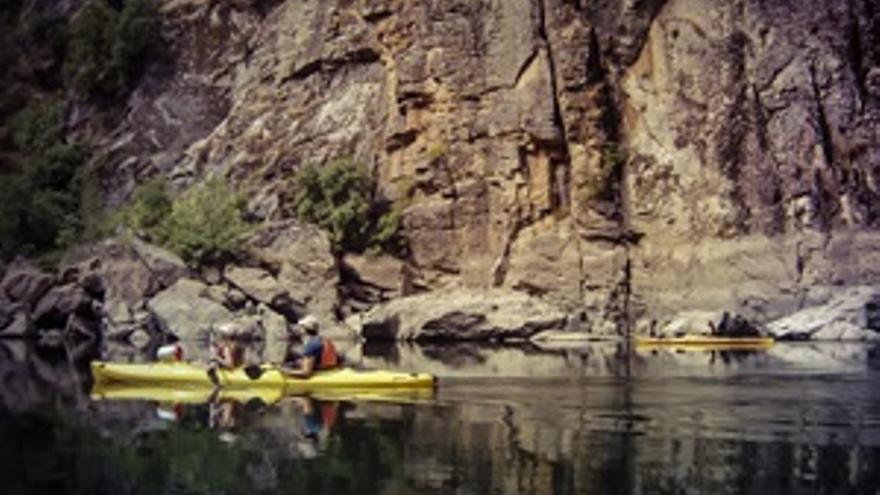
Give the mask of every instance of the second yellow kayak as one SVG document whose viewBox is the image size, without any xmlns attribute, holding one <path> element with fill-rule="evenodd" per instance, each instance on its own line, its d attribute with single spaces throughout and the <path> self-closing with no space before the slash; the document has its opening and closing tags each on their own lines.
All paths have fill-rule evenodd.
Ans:
<svg viewBox="0 0 880 495">
<path fill-rule="evenodd" d="M 635 343 L 637 347 L 687 347 L 713 349 L 765 349 L 773 346 L 775 342 L 773 338 L 769 337 L 727 337 L 715 336 L 687 335 L 679 337 L 635 337 Z"/>
</svg>

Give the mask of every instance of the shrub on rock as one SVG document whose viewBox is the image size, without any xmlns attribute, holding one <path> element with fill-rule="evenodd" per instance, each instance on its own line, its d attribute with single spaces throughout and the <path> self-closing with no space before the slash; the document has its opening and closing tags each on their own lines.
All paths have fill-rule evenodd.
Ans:
<svg viewBox="0 0 880 495">
<path fill-rule="evenodd" d="M 160 243 L 179 254 L 187 263 L 199 265 L 222 259 L 236 250 L 250 230 L 249 226 L 242 218 L 244 203 L 240 197 L 234 193 L 226 181 L 222 179 L 211 179 L 206 182 L 196 186 L 186 192 L 172 204 L 170 214 L 160 231 Z"/>
<path fill-rule="evenodd" d="M 292 210 L 299 219 L 317 225 L 327 232 L 336 251 L 360 253 L 369 250 L 401 254 L 405 247 L 400 231 L 400 212 L 386 201 L 381 201 L 374 193 L 376 185 L 366 168 L 347 160 L 339 160 L 325 166 L 308 165 L 297 174 Z"/>
</svg>

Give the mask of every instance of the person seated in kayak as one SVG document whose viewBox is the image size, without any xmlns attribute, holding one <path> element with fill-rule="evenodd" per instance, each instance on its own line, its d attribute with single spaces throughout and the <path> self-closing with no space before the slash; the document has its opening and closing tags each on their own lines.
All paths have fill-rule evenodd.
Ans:
<svg viewBox="0 0 880 495">
<path fill-rule="evenodd" d="M 314 371 L 334 368 L 339 365 L 340 360 L 333 343 L 330 339 L 319 336 L 319 322 L 314 316 L 308 315 L 297 324 L 306 334 L 306 341 L 298 369 L 285 369 L 285 372 L 291 376 L 299 378 L 308 378 Z"/>
<path fill-rule="evenodd" d="M 216 388 L 220 386 L 218 374 L 218 369 L 232 369 L 241 366 L 244 361 L 244 349 L 233 339 L 227 336 L 222 336 L 215 340 L 213 337 L 210 346 L 210 356 L 207 374 Z"/>
</svg>

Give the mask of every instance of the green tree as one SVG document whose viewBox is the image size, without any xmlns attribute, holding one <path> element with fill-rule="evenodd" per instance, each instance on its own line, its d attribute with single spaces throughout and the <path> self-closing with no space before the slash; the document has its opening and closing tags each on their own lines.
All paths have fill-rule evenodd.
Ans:
<svg viewBox="0 0 880 495">
<path fill-rule="evenodd" d="M 39 254 L 61 248 L 81 230 L 80 205 L 80 182 L 76 180 L 82 169 L 88 155 L 85 147 L 64 143 L 62 131 L 62 112 L 59 102 L 46 101 L 28 106 L 12 119 L 11 131 L 15 152 L 12 166 L 0 176 L 0 244 L 0 254 L 5 258 L 18 254 Z"/>
<path fill-rule="evenodd" d="M 146 60 L 159 40 L 159 15 L 153 0 L 127 0 L 116 25 L 114 43 L 112 49 L 112 57 L 127 86 L 131 86 L 141 74 L 141 71 L 146 64 Z"/>
<path fill-rule="evenodd" d="M 161 243 L 179 254 L 188 262 L 194 264 L 203 264 L 219 260 L 233 253 L 250 231 L 250 227 L 242 218 L 243 200 L 233 192 L 226 181 L 222 179 L 212 179 L 189 190 L 172 203 L 170 215 L 161 230 Z"/>
<path fill-rule="evenodd" d="M 13 118 L 11 131 L 13 144 L 19 151 L 30 154 L 43 152 L 60 141 L 62 136 L 63 109 L 61 104 L 54 100 L 43 101 L 26 107 Z"/>
<path fill-rule="evenodd" d="M 166 189 L 164 181 L 160 178 L 155 178 L 137 187 L 133 197 L 133 202 L 126 214 L 126 224 L 141 235 L 145 235 L 151 239 L 162 239 L 163 235 L 161 231 L 165 220 L 170 215 L 172 208 L 172 201 Z"/>
<path fill-rule="evenodd" d="M 83 7 L 71 23 L 68 55 L 64 67 L 65 78 L 71 86 L 84 96 L 99 100 L 111 100 L 125 95 L 133 86 L 157 42 L 159 29 L 159 14 L 152 0 L 127 0 L 119 13 L 104 0 L 90 0 Z"/>
<path fill-rule="evenodd" d="M 120 71 L 113 58 L 113 51 L 119 14 L 103 0 L 91 0 L 85 4 L 72 21 L 68 54 L 64 69 L 64 75 L 69 85 L 81 94 L 91 97 L 114 97 L 120 92 L 124 84 Z"/>
<path fill-rule="evenodd" d="M 293 200 L 293 213 L 300 219 L 317 225 L 327 232 L 335 249 L 341 252 L 362 252 L 366 250 L 382 250 L 394 254 L 401 254 L 406 247 L 400 232 L 400 211 L 377 199 L 374 194 L 375 183 L 365 168 L 347 160 L 338 160 L 326 166 L 307 165 L 297 174 Z"/>
</svg>

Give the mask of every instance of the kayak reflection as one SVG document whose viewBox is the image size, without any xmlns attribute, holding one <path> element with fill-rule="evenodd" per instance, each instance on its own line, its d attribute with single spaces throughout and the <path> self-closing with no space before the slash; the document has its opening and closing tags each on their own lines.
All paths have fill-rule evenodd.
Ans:
<svg viewBox="0 0 880 495">
<path fill-rule="evenodd" d="M 325 449 L 334 426 L 346 410 L 354 409 L 356 403 L 363 402 L 411 403 L 431 401 L 434 397 L 434 389 L 379 390 L 375 389 L 334 389 L 306 394 L 286 393 L 281 388 L 231 388 L 135 386 L 118 383 L 96 383 L 91 390 L 91 399 L 97 401 L 152 401 L 157 403 L 156 416 L 160 419 L 190 427 L 203 428 L 216 431 L 220 440 L 229 443 L 237 442 L 239 432 L 258 421 L 260 416 L 270 410 L 285 408 L 291 412 L 295 422 L 289 429 L 294 435 L 292 447 L 304 458 L 313 458 Z"/>
</svg>

